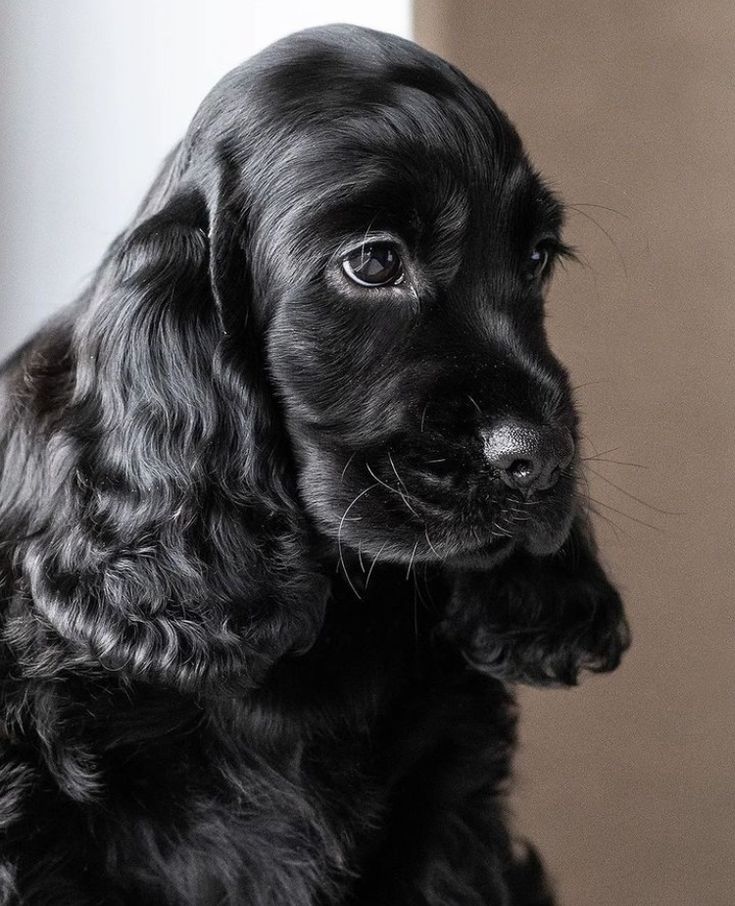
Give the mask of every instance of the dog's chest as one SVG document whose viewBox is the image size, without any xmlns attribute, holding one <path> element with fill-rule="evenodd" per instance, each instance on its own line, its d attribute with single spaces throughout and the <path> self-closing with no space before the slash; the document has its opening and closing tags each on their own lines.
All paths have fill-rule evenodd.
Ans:
<svg viewBox="0 0 735 906">
<path fill-rule="evenodd" d="M 140 864 L 156 865 L 164 887 L 185 862 L 189 888 L 208 892 L 232 877 L 232 890 L 247 889 L 249 901 L 296 904 L 312 902 L 304 884 L 337 892 L 377 843 L 385 819 L 396 750 L 404 730 L 401 715 L 405 700 L 421 694 L 421 660 L 427 658 L 421 617 L 411 613 L 412 600 L 393 600 L 331 602 L 321 638 L 308 654 L 279 663 L 260 690 L 244 696 L 214 696 L 169 733 L 110 753 L 108 776 L 115 805 L 105 826 L 112 843 L 108 855 L 135 886 Z M 285 884 L 283 898 L 273 897 L 271 885 L 275 877 Z"/>
</svg>

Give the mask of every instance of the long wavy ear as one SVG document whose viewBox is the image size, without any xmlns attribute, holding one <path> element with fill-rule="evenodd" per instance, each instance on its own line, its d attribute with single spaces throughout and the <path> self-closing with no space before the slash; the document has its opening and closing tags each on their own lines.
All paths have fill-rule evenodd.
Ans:
<svg viewBox="0 0 735 906">
<path fill-rule="evenodd" d="M 446 621 L 442 627 L 442 632 L 460 647 L 469 663 L 476 669 L 505 680 L 538 685 L 576 685 L 580 671 L 605 672 L 616 668 L 630 642 L 630 633 L 619 594 L 610 582 L 598 560 L 591 528 L 582 518 L 577 518 L 566 543 L 558 553 L 547 557 L 538 557 L 518 551 L 491 573 L 467 572 L 458 575 Z"/>
<path fill-rule="evenodd" d="M 102 669 L 185 688 L 196 687 L 211 677 L 231 676 L 253 684 L 283 653 L 309 646 L 319 628 L 326 584 L 312 565 L 284 459 L 288 455 L 261 361 L 261 341 L 247 315 L 251 304 L 242 213 L 228 213 L 211 186 L 206 191 L 179 179 L 177 188 L 164 188 L 167 199 L 114 244 L 93 283 L 87 306 L 79 313 L 64 357 L 69 396 L 40 415 L 20 417 L 18 426 L 39 436 L 32 459 L 38 474 L 30 483 L 40 495 L 41 518 L 16 552 L 15 604 L 7 635 L 27 673 L 49 677 L 67 668 Z M 24 385 L 34 387 L 34 361 L 43 360 L 43 350 L 27 359 Z M 31 400 L 26 411 L 40 410 Z"/>
</svg>

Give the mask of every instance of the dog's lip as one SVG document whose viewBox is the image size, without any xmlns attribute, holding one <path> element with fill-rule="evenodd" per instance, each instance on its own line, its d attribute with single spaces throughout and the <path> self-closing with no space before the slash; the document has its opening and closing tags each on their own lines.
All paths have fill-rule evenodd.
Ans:
<svg viewBox="0 0 735 906">
<path fill-rule="evenodd" d="M 568 526 L 566 518 L 556 530 L 548 531 L 525 531 L 511 537 L 491 537 L 478 546 L 461 550 L 447 558 L 447 562 L 455 566 L 486 569 L 496 565 L 507 557 L 516 549 L 522 548 L 535 556 L 551 556 L 559 550 L 568 536 Z"/>
<path fill-rule="evenodd" d="M 499 534 L 492 531 L 486 522 L 485 527 L 476 526 L 472 540 L 466 538 L 466 543 L 459 546 L 458 550 L 447 558 L 454 564 L 491 566 L 515 549 L 524 549 L 534 556 L 549 556 L 557 552 L 567 539 L 574 515 L 575 509 L 572 505 L 556 506 L 542 518 L 524 522 L 507 522 L 507 533 Z M 476 538 L 483 538 L 478 544 Z"/>
</svg>

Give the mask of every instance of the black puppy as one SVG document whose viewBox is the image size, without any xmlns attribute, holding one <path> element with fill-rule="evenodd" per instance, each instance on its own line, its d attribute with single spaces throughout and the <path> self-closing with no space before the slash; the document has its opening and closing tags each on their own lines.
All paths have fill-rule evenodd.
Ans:
<svg viewBox="0 0 735 906">
<path fill-rule="evenodd" d="M 537 858 L 514 856 L 502 801 L 514 739 L 514 705 L 505 681 L 573 684 L 580 669 L 611 670 L 628 642 L 620 601 L 600 567 L 576 492 L 577 422 L 565 371 L 549 351 L 543 330 L 543 291 L 556 259 L 563 255 L 560 206 L 530 166 L 515 130 L 486 94 L 445 62 L 402 39 L 358 28 L 339 26 L 305 31 L 277 43 L 225 77 L 206 99 L 181 144 L 173 151 L 130 228 L 113 243 L 85 295 L 37 334 L 3 366 L 1 450 L 2 731 L 0 737 L 0 903 L 78 906 L 252 904 L 263 906 L 551 903 Z"/>
</svg>

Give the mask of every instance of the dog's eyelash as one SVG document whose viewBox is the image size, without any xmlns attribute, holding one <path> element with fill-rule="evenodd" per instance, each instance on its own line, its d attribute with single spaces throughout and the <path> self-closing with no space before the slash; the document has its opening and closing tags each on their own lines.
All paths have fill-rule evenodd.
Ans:
<svg viewBox="0 0 735 906">
<path fill-rule="evenodd" d="M 546 259 L 537 274 L 530 274 L 530 278 L 535 282 L 545 282 L 550 279 L 557 263 L 568 260 L 574 261 L 578 260 L 575 249 L 557 237 L 553 236 L 538 240 L 533 247 L 533 252 L 540 251 L 544 253 Z"/>
<path fill-rule="evenodd" d="M 559 259 L 577 261 L 578 259 L 576 248 L 560 240 L 555 240 L 552 246 L 552 259 Z"/>
<path fill-rule="evenodd" d="M 559 260 L 578 260 L 576 249 L 562 240 L 556 237 L 549 237 L 539 241 L 537 245 L 542 246 L 549 255 L 549 265 L 551 266 Z"/>
</svg>

